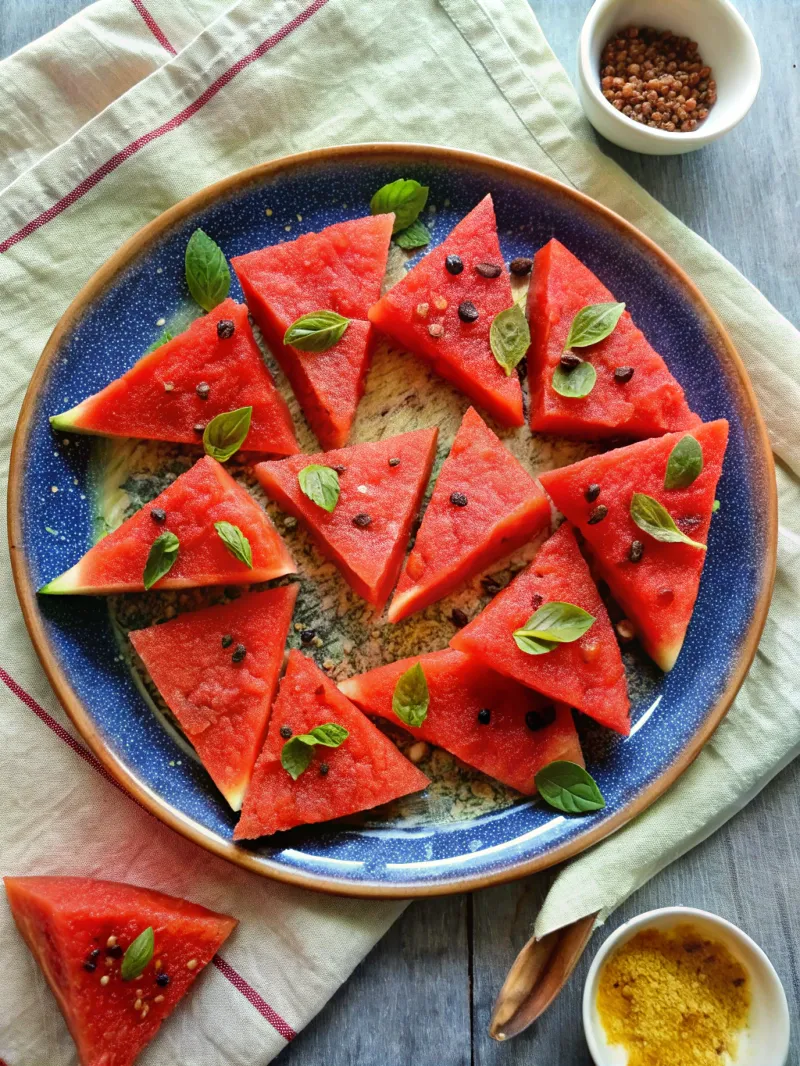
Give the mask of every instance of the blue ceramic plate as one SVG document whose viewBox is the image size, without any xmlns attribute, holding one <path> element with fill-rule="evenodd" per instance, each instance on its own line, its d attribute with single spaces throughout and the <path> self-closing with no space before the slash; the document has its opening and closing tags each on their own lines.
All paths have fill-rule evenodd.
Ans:
<svg viewBox="0 0 800 1066">
<path fill-rule="evenodd" d="M 82 291 L 55 330 L 36 371 L 22 411 L 12 461 L 9 499 L 15 578 L 29 629 L 49 677 L 77 728 L 115 777 L 153 813 L 206 848 L 265 875 L 343 894 L 398 896 L 461 891 L 520 876 L 575 854 L 612 831 L 654 800 L 690 762 L 727 710 L 751 662 L 768 607 L 773 572 L 776 507 L 771 454 L 745 371 L 717 320 L 684 274 L 650 242 L 617 216 L 562 185 L 506 163 L 444 149 L 378 145 L 317 152 L 258 167 L 220 183 L 171 209 L 127 243 Z M 680 659 L 668 677 L 660 674 L 634 652 L 625 652 L 633 700 L 632 734 L 626 739 L 581 723 L 588 763 L 608 802 L 605 811 L 576 819 L 510 794 L 435 751 L 425 756 L 436 786 L 410 803 L 350 824 L 336 823 L 241 847 L 232 844 L 234 817 L 125 654 L 124 627 L 136 624 L 144 597 L 94 598 L 37 598 L 35 589 L 72 565 L 90 545 L 99 514 L 112 523 L 156 491 L 164 470 L 185 467 L 188 456 L 124 442 L 110 445 L 51 433 L 47 416 L 68 408 L 127 369 L 167 326 L 190 314 L 182 268 L 187 238 L 198 225 L 215 237 L 229 257 L 367 212 L 372 193 L 400 175 L 429 184 L 431 210 L 425 216 L 436 243 L 489 191 L 494 197 L 504 256 L 530 255 L 554 234 L 588 264 L 627 307 L 683 386 L 691 407 L 706 420 L 726 417 L 732 428 L 697 606 Z M 279 511 L 271 510 L 301 567 L 300 622 L 317 626 L 325 638 L 316 658 L 332 658 L 337 678 L 397 656 L 445 646 L 453 630 L 446 616 L 455 600 L 429 610 L 424 631 L 418 618 L 391 628 L 377 620 L 315 556 L 300 532 L 284 528 Z M 444 454 L 466 405 L 465 399 L 408 356 L 384 352 L 377 356 L 356 428 L 356 440 L 438 423 Z M 510 447 L 535 471 L 582 454 L 522 431 L 503 435 Z M 295 420 L 303 450 L 317 449 L 295 408 Z M 473 585 L 458 602 L 476 611 L 481 586 Z"/>
</svg>

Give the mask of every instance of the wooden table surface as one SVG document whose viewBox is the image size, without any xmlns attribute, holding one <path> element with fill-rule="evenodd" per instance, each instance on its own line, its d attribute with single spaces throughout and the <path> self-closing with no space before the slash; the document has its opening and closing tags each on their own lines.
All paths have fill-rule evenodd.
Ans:
<svg viewBox="0 0 800 1066">
<path fill-rule="evenodd" d="M 590 1066 L 582 1033 L 580 999 L 591 950 L 552 1009 L 522 1037 L 505 1045 L 495 1044 L 486 1033 L 493 1000 L 518 949 L 527 940 L 548 880 L 536 878 L 467 895 L 415 902 L 309 1027 L 275 1061 L 283 1066 Z M 759 98 L 747 119 L 725 139 L 694 154 L 662 159 L 635 155 L 606 145 L 608 151 L 652 194 L 734 263 L 796 325 L 800 325 L 800 271 L 797 264 L 800 145 L 797 123 L 800 112 L 800 3 L 796 0 L 736 0 L 756 37 L 765 67 Z M 659 906 L 679 904 L 706 908 L 734 921 L 758 941 L 775 964 L 786 990 L 795 1031 L 788 1066 L 800 1064 L 800 761 L 782 772 L 746 809 L 703 844 L 665 870 L 626 903 L 595 936 L 595 943 L 634 914 Z M 83 0 L 0 0 L 0 57 L 9 54 L 86 5 Z M 590 0 L 530 0 L 549 41 L 571 76 L 575 73 L 575 46 Z"/>
</svg>

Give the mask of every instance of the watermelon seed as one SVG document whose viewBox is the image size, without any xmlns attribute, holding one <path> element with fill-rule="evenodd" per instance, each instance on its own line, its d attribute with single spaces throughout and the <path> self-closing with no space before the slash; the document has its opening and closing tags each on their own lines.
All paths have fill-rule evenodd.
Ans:
<svg viewBox="0 0 800 1066">
<path fill-rule="evenodd" d="M 480 580 L 484 589 L 490 596 L 494 596 L 498 592 L 499 592 L 502 586 L 495 578 L 489 575 Z"/>
<path fill-rule="evenodd" d="M 536 593 L 532 597 L 532 605 L 534 609 L 538 609 L 543 602 L 543 598 L 540 594 Z"/>
<path fill-rule="evenodd" d="M 658 590 L 657 597 L 659 603 L 663 605 L 668 605 L 674 600 L 674 591 L 670 588 L 666 587 Z"/>
<path fill-rule="evenodd" d="M 643 551 L 644 547 L 642 542 L 638 540 L 632 540 L 628 557 L 632 563 L 638 563 L 641 559 L 643 555 Z"/>
<path fill-rule="evenodd" d="M 352 519 L 353 525 L 359 528 L 367 528 L 371 523 L 371 517 L 365 513 L 359 513 Z"/>
<path fill-rule="evenodd" d="M 236 646 L 232 655 L 232 662 L 236 663 L 241 662 L 245 658 L 246 652 L 246 648 L 244 644 L 239 643 Z"/>
<path fill-rule="evenodd" d="M 316 631 L 313 629 L 307 629 L 302 631 L 300 636 L 301 642 L 305 645 L 311 644 L 314 639 L 316 635 Z"/>
<path fill-rule="evenodd" d="M 322 776 L 326 776 L 329 772 L 330 768 L 329 763 L 324 762 L 320 764 L 319 771 Z"/>
<path fill-rule="evenodd" d="M 124 953 L 122 947 L 116 944 L 106 949 L 106 954 L 111 958 L 119 958 L 123 957 Z"/>
<path fill-rule="evenodd" d="M 149 1005 L 145 1003 L 141 1009 L 141 1018 L 144 1019 L 150 1010 Z"/>
<path fill-rule="evenodd" d="M 532 710 L 527 713 L 525 719 L 527 727 L 532 731 L 538 731 L 551 725 L 555 721 L 556 715 L 555 707 L 550 706 L 537 710 Z"/>
<path fill-rule="evenodd" d="M 193 970 L 197 968 L 198 962 L 196 958 L 193 958 L 188 961 L 186 965 L 189 970 Z"/>
<path fill-rule="evenodd" d="M 104 987 L 108 985 L 110 981 L 110 977 L 107 975 L 103 975 L 100 979 L 100 984 Z"/>
<path fill-rule="evenodd" d="M 511 273 L 517 276 L 525 276 L 531 273 L 533 265 L 533 260 L 526 257 L 517 257 L 511 261 L 509 265 Z"/>
<path fill-rule="evenodd" d="M 628 619 L 623 619 L 616 624 L 615 628 L 620 640 L 626 643 L 632 641 L 635 635 L 634 627 Z"/>
<path fill-rule="evenodd" d="M 289 739 L 292 735 L 292 731 L 291 726 L 286 725 L 281 726 L 279 731 L 281 737 L 285 739 Z"/>
<path fill-rule="evenodd" d="M 487 708 L 484 708 L 478 711 L 478 722 L 483 725 L 489 725 L 491 718 L 491 710 Z"/>
<path fill-rule="evenodd" d="M 335 465 L 332 469 L 336 471 L 337 474 L 341 475 L 346 471 L 346 467 L 342 465 Z"/>
<path fill-rule="evenodd" d="M 134 1003 L 134 1010 L 138 1011 L 142 1009 L 143 1005 L 143 1002 L 141 998 L 137 998 Z"/>
<path fill-rule="evenodd" d="M 608 508 L 604 505 L 599 505 L 590 512 L 588 519 L 588 524 L 597 524 L 605 518 L 608 512 Z"/>
<path fill-rule="evenodd" d="M 197 385 L 195 390 L 198 397 L 202 400 L 207 400 L 210 392 L 210 387 L 207 382 L 202 382 Z"/>
<path fill-rule="evenodd" d="M 164 392 L 170 392 L 174 390 L 174 385 L 172 382 L 168 381 L 164 383 Z"/>
<path fill-rule="evenodd" d="M 153 508 L 150 513 L 152 519 L 159 524 L 163 523 L 166 519 L 166 511 L 161 508 Z"/>
<path fill-rule="evenodd" d="M 234 335 L 235 327 L 233 320 L 221 320 L 216 323 L 217 335 L 219 339 L 229 339 Z"/>
<path fill-rule="evenodd" d="M 441 338 L 444 334 L 444 327 L 439 323 L 433 323 L 428 326 L 428 331 L 430 335 L 435 338 Z"/>
<path fill-rule="evenodd" d="M 196 423 L 193 427 L 193 431 L 201 436 L 204 432 L 205 428 L 205 424 L 200 423 Z"/>
<path fill-rule="evenodd" d="M 86 971 L 91 973 L 95 971 L 97 967 L 96 956 L 100 952 L 92 952 L 88 958 L 83 962 L 83 967 Z"/>
<path fill-rule="evenodd" d="M 156 984 L 161 987 L 167 987 L 170 983 L 170 978 L 168 974 L 164 973 L 159 973 L 156 978 Z"/>
<path fill-rule="evenodd" d="M 451 620 L 456 627 L 462 628 L 468 624 L 468 616 L 461 610 L 455 607 L 451 614 Z"/>
<path fill-rule="evenodd" d="M 395 467 L 400 465 L 400 458 L 394 457 L 388 460 L 389 467 Z"/>
<path fill-rule="evenodd" d="M 464 267 L 462 259 L 457 255 L 449 255 L 446 257 L 445 264 L 446 270 L 452 275 L 458 275 L 463 271 Z"/>
<path fill-rule="evenodd" d="M 165 998 L 163 995 L 160 994 L 154 997 L 154 1003 L 160 1003 L 164 1002 Z"/>
<path fill-rule="evenodd" d="M 483 263 L 476 264 L 475 269 L 480 276 L 491 279 L 499 277 L 502 272 L 502 267 L 496 264 L 483 262 Z"/>
<path fill-rule="evenodd" d="M 468 503 L 468 498 L 463 492 L 453 492 L 450 496 L 450 502 L 454 505 L 460 507 L 466 507 Z"/>
<path fill-rule="evenodd" d="M 426 302 L 422 302 L 417 305 L 416 310 L 417 315 L 422 318 L 427 317 L 429 310 L 429 304 Z"/>
<path fill-rule="evenodd" d="M 578 355 L 571 351 L 565 351 L 561 356 L 559 361 L 560 365 L 564 370 L 571 371 L 578 367 L 578 366 L 585 361 Z"/>
<path fill-rule="evenodd" d="M 231 646 L 233 642 L 233 637 L 229 634 L 224 634 L 221 639 L 221 645 L 223 649 L 227 648 Z"/>
<path fill-rule="evenodd" d="M 479 317 L 479 313 L 473 302 L 469 301 L 463 301 L 458 308 L 458 315 L 462 322 L 469 323 L 475 322 Z"/>
<path fill-rule="evenodd" d="M 600 485 L 592 482 L 586 489 L 584 493 L 585 499 L 589 502 L 594 502 L 599 496 L 601 489 Z"/>
<path fill-rule="evenodd" d="M 116 946 L 118 941 L 116 936 L 112 935 L 107 938 L 106 947 L 110 948 Z"/>
<path fill-rule="evenodd" d="M 634 374 L 634 368 L 629 366 L 615 368 L 614 375 L 615 380 L 622 383 L 625 383 L 631 380 Z"/>
</svg>

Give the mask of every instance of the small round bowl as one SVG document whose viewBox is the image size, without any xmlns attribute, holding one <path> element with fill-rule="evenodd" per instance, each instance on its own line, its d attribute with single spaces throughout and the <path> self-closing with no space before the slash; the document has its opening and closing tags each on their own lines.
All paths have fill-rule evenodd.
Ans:
<svg viewBox="0 0 800 1066">
<path fill-rule="evenodd" d="M 745 117 L 756 97 L 761 77 L 761 62 L 753 35 L 742 17 L 728 0 L 660 0 L 656 16 L 652 0 L 596 0 L 585 21 L 579 38 L 578 55 L 579 94 L 585 113 L 596 130 L 613 143 L 635 152 L 658 155 L 681 154 L 695 150 L 723 136 Z M 608 39 L 620 29 L 629 25 L 640 26 L 652 25 L 698 42 L 698 50 L 704 62 L 712 68 L 712 76 L 717 83 L 718 98 L 705 121 L 692 133 L 668 132 L 637 123 L 620 113 L 603 97 L 600 82 L 600 55 Z"/>
<path fill-rule="evenodd" d="M 588 1046 L 596 1066 L 627 1066 L 627 1053 L 620 1045 L 608 1045 L 596 1005 L 600 973 L 603 965 L 615 950 L 645 928 L 666 930 L 685 923 L 693 925 L 703 934 L 723 944 L 742 964 L 750 976 L 752 997 L 749 1026 L 740 1036 L 735 1066 L 784 1066 L 789 1052 L 790 1021 L 787 1001 L 780 979 L 766 955 L 751 938 L 733 924 L 718 916 L 698 909 L 683 907 L 670 907 L 651 911 L 638 916 L 618 928 L 600 947 L 588 972 L 583 995 L 583 1021 Z"/>
</svg>

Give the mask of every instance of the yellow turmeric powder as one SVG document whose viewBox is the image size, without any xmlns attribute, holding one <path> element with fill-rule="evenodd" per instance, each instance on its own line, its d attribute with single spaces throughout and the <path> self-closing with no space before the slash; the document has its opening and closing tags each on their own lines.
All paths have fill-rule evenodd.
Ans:
<svg viewBox="0 0 800 1066">
<path fill-rule="evenodd" d="M 747 1024 L 751 998 L 748 973 L 723 944 L 708 939 L 692 925 L 683 924 L 666 931 L 646 928 L 622 945 L 605 964 L 601 972 L 597 1000 L 598 1011 L 609 1043 L 622 1045 L 628 1053 L 628 1066 L 719 1066 L 725 1051 L 735 1060 L 738 1035 Z"/>
</svg>

